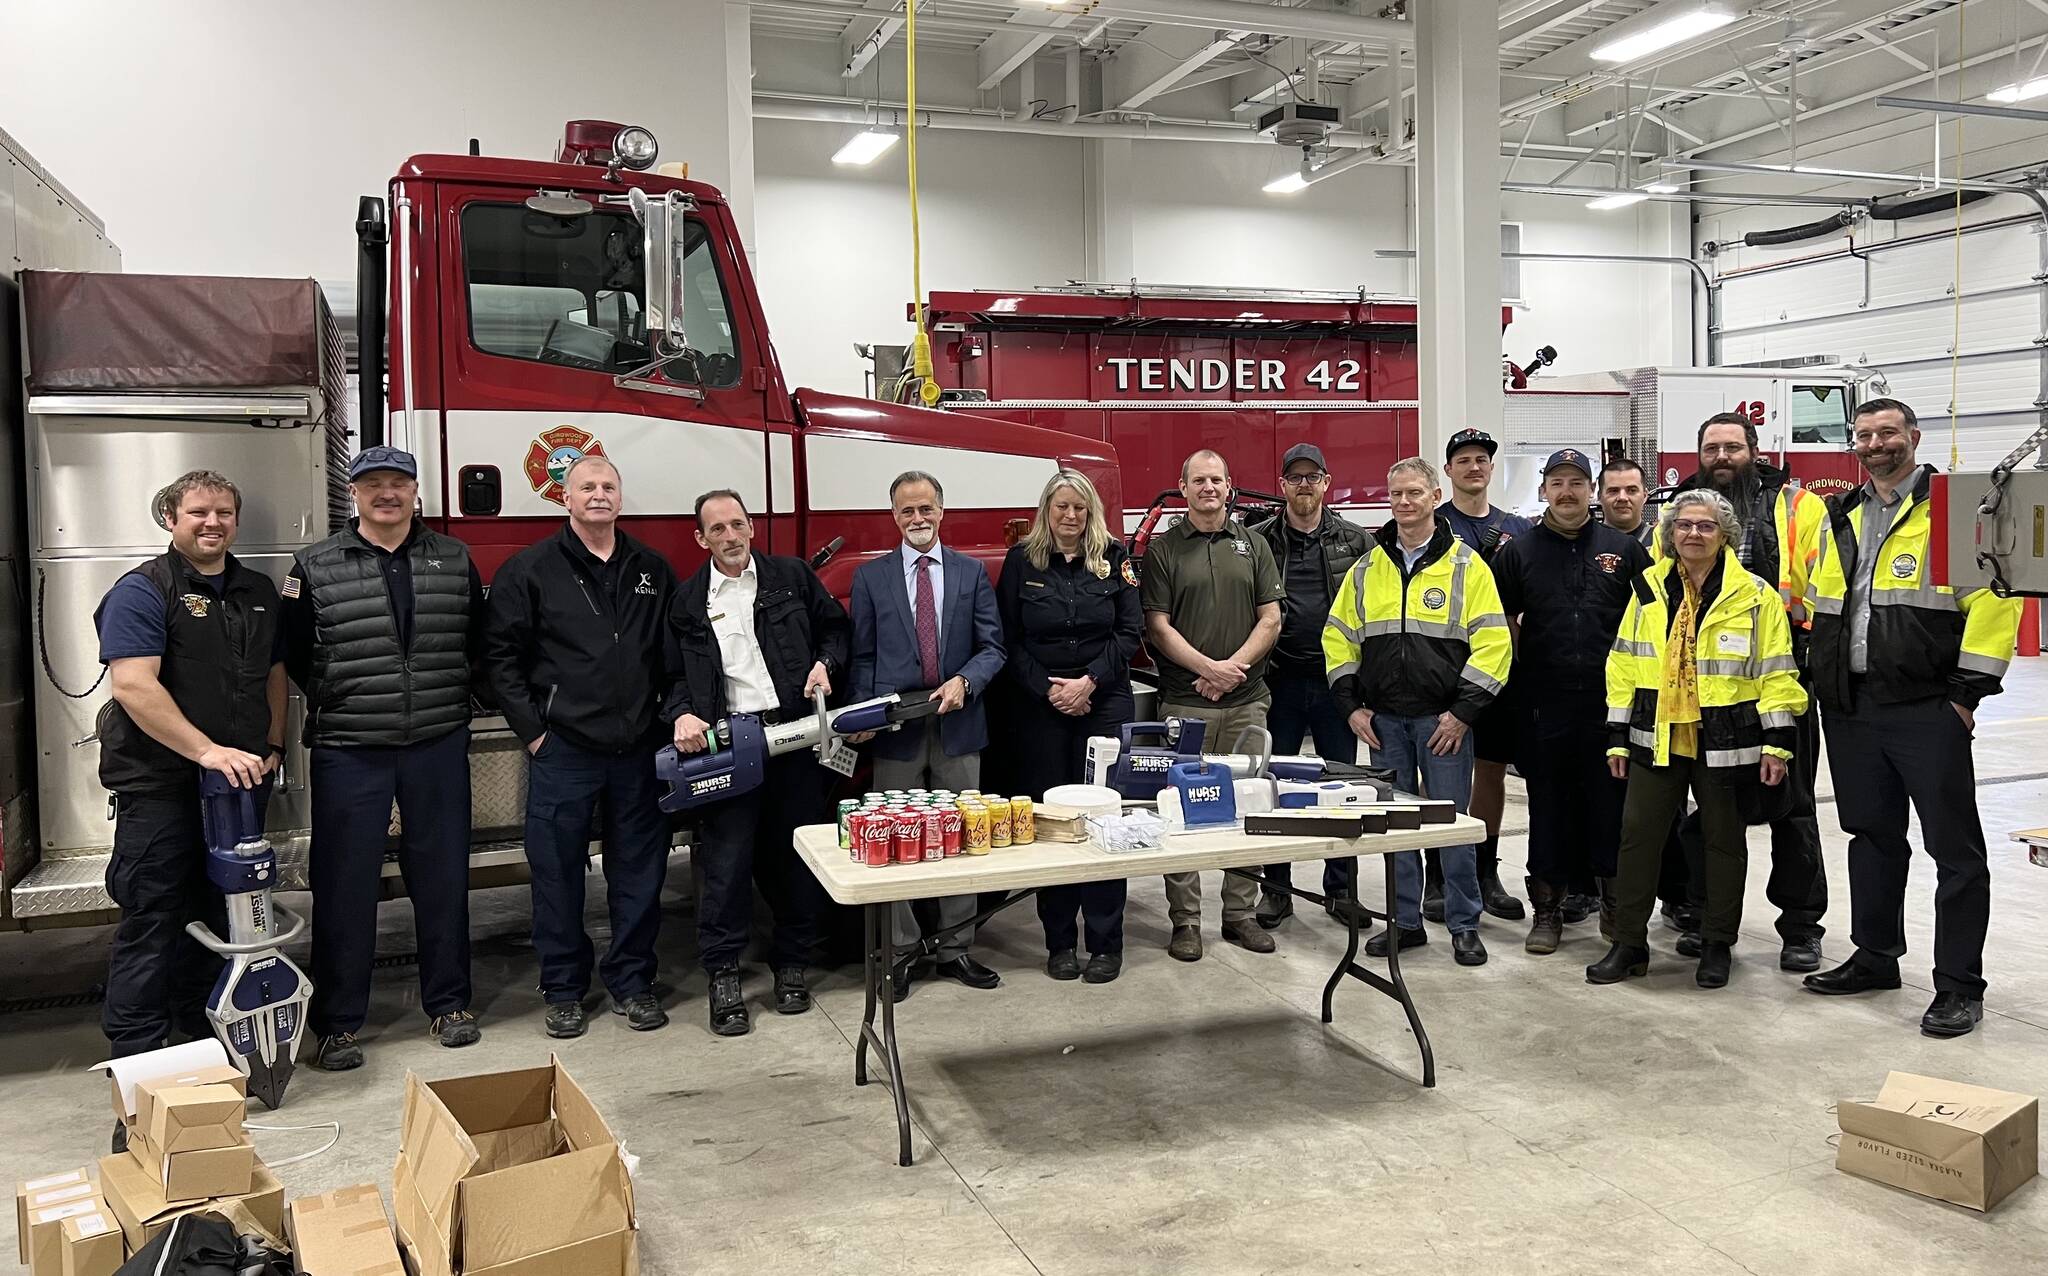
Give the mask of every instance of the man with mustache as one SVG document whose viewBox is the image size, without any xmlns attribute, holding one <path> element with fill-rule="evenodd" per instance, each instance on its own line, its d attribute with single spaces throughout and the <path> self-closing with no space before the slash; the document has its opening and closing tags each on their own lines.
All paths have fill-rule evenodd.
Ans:
<svg viewBox="0 0 2048 1276">
<path fill-rule="evenodd" d="M 1894 399 L 1873 399 L 1857 407 L 1850 438 L 1868 479 L 1860 488 L 1831 500 L 1808 595 L 1813 609 L 1812 678 L 1827 719 L 1827 742 L 1841 825 L 1849 835 L 1853 957 L 1834 969 L 1806 977 L 1804 986 L 1818 994 L 1843 995 L 1901 987 L 1904 895 L 1913 852 L 1908 837 L 1908 802 L 1919 816 L 1925 849 L 1936 862 L 1933 1000 L 1920 1021 L 1923 1035 L 1946 1038 L 1968 1034 L 1983 1017 L 1982 957 L 1990 906 L 1988 855 L 1976 803 L 1972 745 L 1975 709 L 1983 698 L 1997 693 L 2015 646 L 2023 600 L 1996 597 L 1987 588 L 1932 585 L 1930 484 L 1935 469 L 1917 464 L 1918 420 L 1910 407 Z"/>
<path fill-rule="evenodd" d="M 367 1017 L 389 815 L 395 799 L 400 812 L 399 867 L 414 912 L 421 1008 L 441 1046 L 462 1048 L 480 1039 L 471 1001 L 468 904 L 470 820 L 468 744 L 472 693 L 480 683 L 482 633 L 486 607 L 481 581 L 464 543 L 431 530 L 415 514 L 419 489 L 415 457 L 393 446 L 363 449 L 350 466 L 350 491 L 358 513 L 343 530 L 299 553 L 282 586 L 288 673 L 306 693 L 305 736 L 311 751 L 312 842 L 311 847 L 313 997 L 308 1019 L 317 1041 L 315 1065 L 330 1072 L 354 1069 L 364 1061 L 357 1037 Z"/>
<path fill-rule="evenodd" d="M 1707 417 L 1698 430 L 1699 468 L 1679 489 L 1707 488 L 1728 499 L 1743 526 L 1742 542 L 1735 548 L 1742 567 L 1777 587 L 1792 626 L 1794 651 L 1810 701 L 1796 723 L 1797 738 L 1787 780 L 1773 791 L 1770 815 L 1772 869 L 1765 889 L 1768 900 L 1779 910 L 1780 968 L 1793 973 L 1819 969 L 1827 889 L 1816 811 L 1815 786 L 1819 741 L 1807 660 L 1808 615 L 1804 597 L 1827 511 L 1819 497 L 1791 482 L 1787 472 L 1759 458 L 1755 425 L 1744 415 L 1730 412 Z M 1686 819 L 1683 834 L 1690 855 L 1701 846 L 1697 814 Z M 1696 956 L 1698 941 L 1691 933 L 1681 940 L 1680 953 Z"/>
<path fill-rule="evenodd" d="M 498 705 L 530 755 L 524 847 L 531 873 L 534 946 L 540 961 L 546 1035 L 573 1039 L 587 1032 L 586 998 L 594 967 L 610 995 L 613 1010 L 635 1031 L 659 1030 L 669 1019 L 653 991 L 662 890 L 672 838 L 659 804 L 654 755 L 668 733 L 657 715 L 669 686 L 663 646 L 675 578 L 666 558 L 618 529 L 624 482 L 614 462 L 601 454 L 580 454 L 560 477 L 568 519 L 560 531 L 518 552 L 498 570 L 491 587 L 485 658 Z M 611 924 L 610 949 L 599 963 L 583 922 L 586 873 L 601 813 L 604 880 Z"/>
</svg>

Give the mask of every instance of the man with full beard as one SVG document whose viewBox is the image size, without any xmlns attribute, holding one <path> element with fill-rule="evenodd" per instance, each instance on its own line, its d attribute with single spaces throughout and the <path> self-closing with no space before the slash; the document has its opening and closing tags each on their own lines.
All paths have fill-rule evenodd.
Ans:
<svg viewBox="0 0 2048 1276">
<path fill-rule="evenodd" d="M 1815 785 L 1820 733 L 1812 706 L 1808 653 L 1807 584 L 1827 515 L 1821 498 L 1789 481 L 1789 473 L 1760 459 L 1755 425 L 1742 414 L 1728 412 L 1708 417 L 1698 431 L 1699 470 L 1678 487 L 1714 490 L 1729 500 L 1742 524 L 1743 534 L 1736 551 L 1743 567 L 1777 587 L 1792 627 L 1795 658 L 1810 701 L 1796 723 L 1797 741 L 1787 781 L 1772 793 L 1777 809 L 1769 811 L 1772 867 L 1765 894 L 1779 911 L 1780 969 L 1796 973 L 1819 970 L 1827 887 L 1816 814 Z M 1688 817 L 1684 835 L 1689 850 L 1699 845 L 1696 815 Z M 1680 951 L 1696 951 L 1698 940 L 1689 933 Z"/>
</svg>

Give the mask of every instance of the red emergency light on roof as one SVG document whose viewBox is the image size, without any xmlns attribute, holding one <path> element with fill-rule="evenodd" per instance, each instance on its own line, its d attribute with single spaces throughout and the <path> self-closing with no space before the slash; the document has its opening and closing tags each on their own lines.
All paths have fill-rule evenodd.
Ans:
<svg viewBox="0 0 2048 1276">
<path fill-rule="evenodd" d="M 636 170 L 645 170 L 652 167 L 658 154 L 658 145 L 652 133 L 643 127 L 596 120 L 577 120 L 566 123 L 556 158 L 557 163 L 620 166 Z"/>
</svg>

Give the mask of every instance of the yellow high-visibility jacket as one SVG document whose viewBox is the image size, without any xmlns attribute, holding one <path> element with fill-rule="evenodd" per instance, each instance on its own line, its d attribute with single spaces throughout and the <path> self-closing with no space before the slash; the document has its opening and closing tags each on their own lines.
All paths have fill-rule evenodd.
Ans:
<svg viewBox="0 0 2048 1276">
<path fill-rule="evenodd" d="M 1815 616 L 1810 656 L 1816 695 L 1823 708 L 1841 712 L 1853 706 L 1856 691 L 1875 702 L 1894 703 L 1940 696 L 1969 709 L 2002 689 L 2002 678 L 2013 655 L 2023 606 L 2020 598 L 2000 598 L 1983 588 L 1927 584 L 1932 526 L 1928 498 L 1934 467 L 1921 466 L 1877 551 L 1872 579 L 1867 672 L 1851 687 L 1849 601 L 1859 553 L 1858 539 L 1867 491 L 1863 486 L 1828 501 L 1828 524 L 1809 589 L 1809 605 Z"/>
<path fill-rule="evenodd" d="M 1765 753 L 1789 760 L 1796 739 L 1795 720 L 1808 706 L 1794 659 L 1790 626 L 1778 596 L 1768 583 L 1744 570 L 1732 549 L 1724 549 L 1722 563 L 1705 579 L 1696 646 L 1697 691 L 1702 715 L 1698 735 L 1701 760 L 1711 768 L 1754 767 Z M 1670 726 L 1656 721 L 1666 650 L 1685 587 L 1675 561 L 1658 561 L 1638 579 L 1608 658 L 1606 674 L 1610 753 L 1658 766 L 1670 765 Z"/>
<path fill-rule="evenodd" d="M 1431 716 L 1450 711 L 1469 726 L 1505 687 L 1511 664 L 1511 641 L 1494 578 L 1485 561 L 1454 535 L 1448 521 L 1438 515 L 1434 536 L 1409 572 L 1392 520 L 1378 529 L 1367 552 L 1345 573 L 1322 634 L 1326 669 L 1338 708 L 1347 716 L 1358 708 L 1410 717 Z"/>
<path fill-rule="evenodd" d="M 1777 485 L 1777 494 L 1772 503 L 1776 555 L 1777 591 L 1791 624 L 1799 630 L 1810 627 L 1810 615 L 1806 600 L 1809 580 L 1826 521 L 1826 502 L 1814 493 L 1789 481 L 1785 471 L 1761 462 L 1757 467 L 1764 486 Z M 1697 474 L 1677 490 L 1707 489 Z M 1661 537 L 1652 537 L 1652 557 L 1663 558 Z M 1738 517 L 1747 518 L 1747 511 L 1737 510 Z"/>
</svg>

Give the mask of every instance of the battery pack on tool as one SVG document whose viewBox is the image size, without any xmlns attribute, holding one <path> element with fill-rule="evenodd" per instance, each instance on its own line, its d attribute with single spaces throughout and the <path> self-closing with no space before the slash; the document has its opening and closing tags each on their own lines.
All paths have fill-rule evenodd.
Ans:
<svg viewBox="0 0 2048 1276">
<path fill-rule="evenodd" d="M 1209 827 L 1234 824 L 1238 819 L 1233 776 L 1227 768 L 1215 762 L 1177 762 L 1168 768 L 1167 780 L 1178 796 L 1182 822 L 1188 828 Z"/>
</svg>

